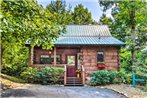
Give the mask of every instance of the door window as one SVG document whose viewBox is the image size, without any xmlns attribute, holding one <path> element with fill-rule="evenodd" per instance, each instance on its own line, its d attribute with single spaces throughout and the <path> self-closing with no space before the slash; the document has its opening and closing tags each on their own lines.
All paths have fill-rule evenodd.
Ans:
<svg viewBox="0 0 147 98">
<path fill-rule="evenodd" d="M 67 64 L 70 65 L 75 65 L 75 56 L 67 56 Z"/>
</svg>

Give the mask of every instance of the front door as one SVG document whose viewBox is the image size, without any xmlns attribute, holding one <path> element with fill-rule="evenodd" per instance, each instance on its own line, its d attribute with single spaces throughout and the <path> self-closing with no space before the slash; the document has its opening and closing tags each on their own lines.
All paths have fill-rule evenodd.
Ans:
<svg viewBox="0 0 147 98">
<path fill-rule="evenodd" d="M 76 68 L 77 70 L 76 65 L 76 55 L 67 55 L 67 76 L 71 77 L 75 77 L 76 75 Z"/>
</svg>

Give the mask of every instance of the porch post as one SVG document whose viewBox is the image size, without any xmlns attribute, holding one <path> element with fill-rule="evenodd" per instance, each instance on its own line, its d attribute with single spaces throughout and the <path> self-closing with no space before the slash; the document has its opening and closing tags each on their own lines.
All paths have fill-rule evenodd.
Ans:
<svg viewBox="0 0 147 98">
<path fill-rule="evenodd" d="M 34 47 L 30 46 L 30 56 L 29 65 L 33 65 L 34 52 Z"/>
<path fill-rule="evenodd" d="M 56 47 L 54 47 L 54 66 L 56 66 Z"/>
</svg>

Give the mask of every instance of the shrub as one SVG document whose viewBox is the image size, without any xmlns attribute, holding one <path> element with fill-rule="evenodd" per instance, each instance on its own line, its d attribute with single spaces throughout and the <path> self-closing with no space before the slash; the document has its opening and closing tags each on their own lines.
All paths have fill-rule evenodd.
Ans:
<svg viewBox="0 0 147 98">
<path fill-rule="evenodd" d="M 110 80 L 109 80 L 111 84 L 115 82 L 114 81 L 117 75 L 118 75 L 118 71 L 110 71 L 109 74 Z"/>
<path fill-rule="evenodd" d="M 35 78 L 39 79 L 41 81 L 37 81 L 43 84 L 47 84 L 48 82 L 52 82 L 53 84 L 57 83 L 60 79 L 62 76 L 63 78 L 64 73 L 64 69 L 55 67 L 43 67 L 45 68 L 41 68 L 40 71 L 36 73 Z"/>
<path fill-rule="evenodd" d="M 25 71 L 21 73 L 21 77 L 24 79 L 28 80 L 28 82 L 32 82 L 44 84 L 52 83 L 53 84 L 62 82 L 64 81 L 60 81 L 61 77 L 62 79 L 64 75 L 64 69 L 62 68 L 53 67 L 49 67 L 39 68 L 41 69 L 36 68 L 28 67 Z"/>
<path fill-rule="evenodd" d="M 20 76 L 22 76 L 20 77 L 26 80 L 28 80 L 28 82 L 33 82 L 34 79 L 36 74 L 38 71 L 38 69 L 37 68 L 29 67 L 27 68 L 25 68 L 27 69 L 23 71 Z"/>
<path fill-rule="evenodd" d="M 125 74 L 127 73 L 123 70 L 117 71 L 111 71 L 99 70 L 101 71 L 97 71 L 97 72 L 92 74 L 91 76 L 91 80 L 90 84 L 93 85 L 103 85 L 107 84 L 120 83 L 128 83 L 129 82 L 130 83 L 131 82 L 131 78 L 132 78 L 130 74 Z"/>
<path fill-rule="evenodd" d="M 110 77 L 108 76 L 110 76 L 109 72 L 104 70 L 99 70 L 101 71 L 98 71 L 92 74 L 91 77 L 91 85 L 101 85 L 110 83 Z"/>
<path fill-rule="evenodd" d="M 50 76 L 52 71 L 51 68 L 47 67 L 43 67 L 45 68 L 41 68 L 36 74 L 35 77 L 37 80 L 37 82 L 41 82 L 43 84 L 47 84 L 47 81 L 49 81 L 49 74 Z"/>
<path fill-rule="evenodd" d="M 125 83 L 130 84 L 132 83 L 132 73 L 129 73 L 125 74 Z"/>
<path fill-rule="evenodd" d="M 146 83 L 144 87 L 144 91 L 147 92 L 147 80 Z"/>
<path fill-rule="evenodd" d="M 16 64 L 8 66 L 3 66 L 1 72 L 8 75 L 12 76 L 19 77 L 22 72 L 26 69 L 27 64 L 25 63 L 20 63 L 22 64 L 18 64 L 14 65 Z"/>
<path fill-rule="evenodd" d="M 116 79 L 119 80 L 115 83 L 126 83 L 126 81 L 125 77 L 126 71 L 122 69 L 118 72 L 118 73 L 116 77 Z"/>
</svg>

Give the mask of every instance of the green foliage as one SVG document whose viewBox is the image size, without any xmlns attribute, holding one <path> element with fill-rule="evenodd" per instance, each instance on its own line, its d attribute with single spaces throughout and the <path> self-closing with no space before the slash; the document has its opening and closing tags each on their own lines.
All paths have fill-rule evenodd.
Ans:
<svg viewBox="0 0 147 98">
<path fill-rule="evenodd" d="M 19 46 L 15 47 L 17 46 L 13 46 L 9 49 L 5 49 L 4 53 L 7 53 L 5 54 L 4 54 L 2 60 L 3 61 L 3 65 L 6 65 L 4 66 L 3 66 L 1 72 L 5 74 L 11 75 L 12 76 L 16 76 L 16 77 L 20 76 L 20 74 L 23 70 L 24 72 L 24 70 L 27 65 L 27 62 L 26 64 L 28 57 L 27 58 L 28 50 L 26 47 L 21 47 Z"/>
<path fill-rule="evenodd" d="M 81 4 L 80 4 L 75 7 L 73 13 L 71 10 L 71 6 L 67 7 L 66 2 L 61 0 L 57 0 L 55 1 L 51 1 L 51 2 L 48 6 L 47 4 L 46 10 L 50 11 L 55 16 L 57 21 L 58 21 L 59 24 L 63 23 L 66 24 L 83 24 L 81 25 L 86 24 L 93 24 L 95 23 L 96 25 L 96 22 L 93 21 L 91 13 L 89 12 L 87 8 L 86 8 Z"/>
<path fill-rule="evenodd" d="M 119 72 L 115 71 L 110 71 L 109 73 L 110 81 L 109 79 L 110 83 L 109 81 L 110 84 L 114 83 L 114 79 L 115 79 Z"/>
<path fill-rule="evenodd" d="M 58 82 L 61 77 L 63 77 L 64 73 L 64 70 L 62 68 L 50 67 L 46 67 L 41 69 L 40 70 L 40 71 L 36 73 L 35 77 L 41 80 L 42 82 L 42 84 L 47 84 L 48 81 L 52 82 L 54 84 Z"/>
<path fill-rule="evenodd" d="M 108 17 L 106 17 L 106 14 L 103 14 L 100 18 L 100 23 L 106 25 L 111 26 L 112 24 L 112 19 Z"/>
<path fill-rule="evenodd" d="M 102 85 L 109 84 L 110 83 L 110 78 L 111 80 L 112 81 L 114 75 L 112 73 L 111 76 L 112 74 L 111 78 L 108 76 L 110 76 L 109 72 L 104 70 L 99 70 L 101 71 L 97 71 L 97 72 L 92 74 L 91 77 L 91 85 Z"/>
<path fill-rule="evenodd" d="M 144 91 L 147 92 L 147 80 L 146 83 L 144 87 Z"/>
<path fill-rule="evenodd" d="M 74 9 L 74 12 L 72 13 L 73 19 L 73 23 L 76 24 L 83 24 L 81 25 L 86 24 L 92 24 L 93 22 L 91 13 L 89 12 L 87 8 L 83 8 L 85 7 L 81 4 L 77 5 Z"/>
<path fill-rule="evenodd" d="M 23 71 L 20 76 L 22 76 L 20 77 L 26 80 L 32 79 L 33 80 L 34 79 L 36 74 L 38 71 L 38 69 L 37 68 L 29 67 L 27 68 L 25 68 L 27 69 Z"/>
<path fill-rule="evenodd" d="M 136 44 L 135 48 L 138 49 L 143 49 L 146 43 L 147 33 L 146 34 L 147 30 L 146 28 L 147 24 L 147 11 L 146 13 L 147 6 L 147 2 L 146 2 L 142 0 L 134 0 L 133 2 L 130 0 L 124 0 L 123 2 L 118 0 L 116 1 L 109 1 L 99 0 L 100 6 L 102 7 L 104 14 L 107 10 L 112 9 L 111 11 L 113 19 L 113 23 L 111 24 L 108 23 L 109 27 L 110 25 L 112 35 L 124 41 L 127 41 L 127 44 L 129 44 L 130 48 L 131 51 L 133 47 L 131 38 L 133 37 L 131 33 L 132 25 L 134 26 L 133 29 L 135 30 L 137 38 L 136 36 L 135 38 Z M 133 18 L 131 13 L 132 13 L 133 10 L 135 14 L 135 17 Z M 132 20 L 136 22 L 132 23 Z"/>
<path fill-rule="evenodd" d="M 64 24 L 62 23 L 67 24 L 72 24 L 72 20 L 71 9 L 70 5 L 67 9 L 66 2 L 61 0 L 57 0 L 55 1 L 51 1 L 51 3 L 50 4 L 46 6 L 46 11 L 50 11 L 56 18 L 56 19 L 59 24 Z"/>
<path fill-rule="evenodd" d="M 33 46 L 38 45 L 36 46 L 40 46 L 40 45 L 44 48 L 52 48 L 53 44 L 52 43 L 53 40 L 56 40 L 58 37 L 61 31 L 63 31 L 64 25 L 63 27 L 61 23 L 60 27 L 59 24 L 56 20 L 56 18 L 51 12 L 47 11 L 35 1 L 33 0 L 23 0 L 19 1 L 11 0 L 2 0 L 1 3 L 1 18 L 0 16 L 1 22 L 1 29 L 0 31 L 1 35 L 1 39 L 2 47 L 1 45 L 2 61 L 2 65 L 11 68 L 13 68 L 20 65 L 25 62 L 26 62 L 27 54 L 28 54 L 26 50 L 25 48 L 24 50 L 24 45 L 27 40 Z"/>
<path fill-rule="evenodd" d="M 32 83 L 35 82 L 43 84 L 47 84 L 51 83 L 53 84 L 63 82 L 59 80 L 61 79 L 59 78 L 63 78 L 64 74 L 64 70 L 63 68 L 51 67 L 46 67 L 38 69 L 39 68 L 28 67 L 25 71 L 21 73 L 21 77 L 26 80 L 29 80 L 27 81 Z"/>
<path fill-rule="evenodd" d="M 127 73 L 128 71 L 128 73 L 132 71 L 132 65 L 131 56 L 131 52 L 126 50 L 127 49 L 121 49 L 120 59 L 121 63 L 119 64 L 121 64 L 121 68 L 123 68 Z"/>
<path fill-rule="evenodd" d="M 122 70 L 119 71 L 118 75 L 117 75 L 120 80 L 118 80 L 122 83 L 125 83 L 125 77 L 126 71 L 122 69 Z"/>
<path fill-rule="evenodd" d="M 91 76 L 91 80 L 90 84 L 93 85 L 103 85 L 107 84 L 120 83 L 129 83 L 129 85 L 132 81 L 132 74 L 127 74 L 125 70 L 116 71 L 112 71 L 100 70 L 101 71 L 97 71 L 97 72 L 92 74 Z"/>
<path fill-rule="evenodd" d="M 147 71 L 147 50 L 145 50 L 140 52 L 139 52 L 137 56 L 138 60 L 137 58 L 136 67 L 136 74 L 141 78 L 147 79 L 147 73 L 146 75 Z"/>
</svg>

